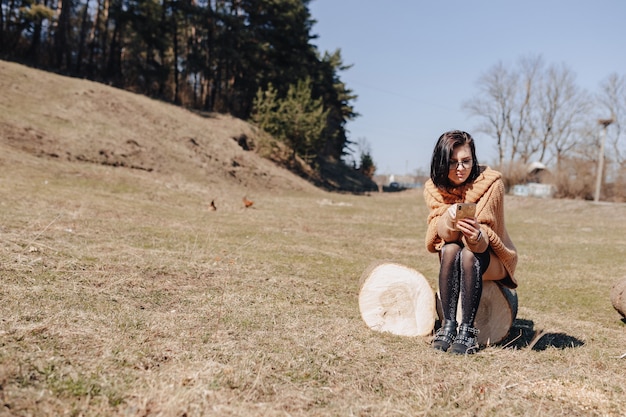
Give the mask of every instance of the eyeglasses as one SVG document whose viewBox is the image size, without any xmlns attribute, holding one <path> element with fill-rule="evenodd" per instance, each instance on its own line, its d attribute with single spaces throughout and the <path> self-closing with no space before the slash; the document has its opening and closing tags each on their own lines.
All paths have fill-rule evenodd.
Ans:
<svg viewBox="0 0 626 417">
<path fill-rule="evenodd" d="M 471 159 L 466 159 L 460 161 L 450 160 L 449 165 L 449 170 L 456 170 L 459 166 L 463 169 L 471 168 L 473 165 L 473 160 Z"/>
</svg>

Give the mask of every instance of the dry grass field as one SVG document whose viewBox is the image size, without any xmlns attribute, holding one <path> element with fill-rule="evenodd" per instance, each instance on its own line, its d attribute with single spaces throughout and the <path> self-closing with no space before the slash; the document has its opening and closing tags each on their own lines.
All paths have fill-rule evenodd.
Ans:
<svg viewBox="0 0 626 417">
<path fill-rule="evenodd" d="M 622 416 L 626 411 L 626 327 L 608 298 L 613 283 L 626 276 L 626 205 L 506 197 L 507 226 L 519 252 L 519 315 L 506 341 L 467 357 L 435 353 L 426 338 L 409 338 L 374 332 L 363 323 L 358 310 L 359 276 L 373 260 L 390 260 L 421 271 L 435 288 L 437 260 L 423 248 L 426 210 L 420 190 L 360 196 L 322 192 L 263 159 L 238 147 L 231 137 L 255 132 L 242 122 L 220 116 L 201 117 L 167 105 L 85 81 L 62 78 L 0 61 L 0 318 L 0 416 Z M 241 201 L 244 196 L 255 202 L 247 209 Z M 208 209 L 213 200 L 218 210 Z"/>
</svg>

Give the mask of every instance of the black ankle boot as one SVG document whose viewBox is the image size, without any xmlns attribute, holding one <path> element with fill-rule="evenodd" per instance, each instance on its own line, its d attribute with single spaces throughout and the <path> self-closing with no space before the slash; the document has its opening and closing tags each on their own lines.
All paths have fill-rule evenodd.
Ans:
<svg viewBox="0 0 626 417">
<path fill-rule="evenodd" d="M 441 327 L 438 330 L 433 340 L 432 347 L 437 350 L 445 352 L 449 349 L 451 344 L 454 340 L 457 332 L 457 322 L 450 320 L 443 320 Z"/>
<path fill-rule="evenodd" d="M 450 349 L 450 352 L 456 354 L 473 354 L 477 352 L 479 347 L 476 340 L 476 336 L 479 332 L 479 330 L 473 327 L 468 324 L 462 323 L 459 327 L 458 333 Z"/>
</svg>

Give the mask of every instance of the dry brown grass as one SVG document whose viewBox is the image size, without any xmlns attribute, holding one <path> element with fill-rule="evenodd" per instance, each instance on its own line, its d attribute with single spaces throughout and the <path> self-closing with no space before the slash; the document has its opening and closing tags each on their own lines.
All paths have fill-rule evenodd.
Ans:
<svg viewBox="0 0 626 417">
<path fill-rule="evenodd" d="M 433 353 L 426 338 L 399 337 L 369 331 L 359 316 L 357 299 L 359 275 L 373 260 L 386 259 L 420 270 L 435 287 L 436 257 L 423 249 L 426 209 L 418 191 L 360 196 L 328 194 L 313 190 L 274 167 L 265 174 L 265 163 L 247 152 L 250 162 L 234 176 L 217 174 L 218 164 L 188 157 L 182 167 L 161 156 L 153 171 L 108 166 L 63 158 L 36 157 L 22 149 L 0 127 L 0 415 L 241 416 L 442 416 L 621 416 L 626 408 L 624 365 L 626 345 L 624 324 L 609 302 L 609 290 L 616 280 L 626 276 L 626 205 L 506 197 L 508 226 L 519 250 L 520 310 L 510 338 L 501 346 L 492 346 L 469 358 Z M 50 131 L 38 117 L 14 115 L 0 119 L 0 126 L 34 127 L 46 137 L 68 137 Z M 197 135 L 215 161 L 236 132 L 226 129 L 221 136 Z M 200 132 L 213 121 L 192 116 L 185 122 L 186 128 Z M 63 145 L 72 155 L 78 154 L 72 142 L 64 138 Z M 0 85 L 7 89 L 2 66 L 11 66 L 0 61 Z M 263 181 L 268 175 L 282 180 L 269 187 Z M 247 210 L 241 202 L 244 194 L 255 203 Z M 152 146 L 151 137 L 137 137 L 145 147 Z M 207 210 L 211 199 L 216 200 L 217 211 Z M 163 106 L 152 102 L 145 111 Z"/>
</svg>

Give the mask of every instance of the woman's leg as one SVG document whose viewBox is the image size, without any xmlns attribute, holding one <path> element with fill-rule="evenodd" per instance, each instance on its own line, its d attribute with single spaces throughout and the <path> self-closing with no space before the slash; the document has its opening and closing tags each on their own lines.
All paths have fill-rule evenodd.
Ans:
<svg viewBox="0 0 626 417">
<path fill-rule="evenodd" d="M 441 260 L 439 276 L 439 289 L 443 314 L 445 320 L 456 321 L 457 307 L 460 293 L 461 271 L 460 264 L 462 247 L 456 243 L 449 243 L 444 245 L 441 251 Z"/>
<path fill-rule="evenodd" d="M 460 294 L 462 319 L 459 328 L 459 332 L 451 349 L 453 353 L 474 353 L 476 346 L 476 336 L 478 331 L 473 327 L 482 293 L 482 276 L 488 267 L 490 259 L 489 250 L 482 253 L 474 253 L 465 248 L 461 251 L 460 258 Z"/>
<path fill-rule="evenodd" d="M 440 351 L 447 351 L 455 339 L 457 331 L 456 313 L 460 290 L 460 255 L 462 247 L 456 243 L 450 243 L 443 247 L 441 252 L 439 280 L 439 289 L 442 309 L 444 318 L 441 326 L 438 330 L 433 341 L 433 348 Z"/>
<path fill-rule="evenodd" d="M 490 260 L 489 252 L 478 253 L 474 253 L 466 248 L 461 251 L 460 292 L 462 316 L 462 322 L 473 326 L 482 293 L 482 276 L 488 267 Z"/>
</svg>

